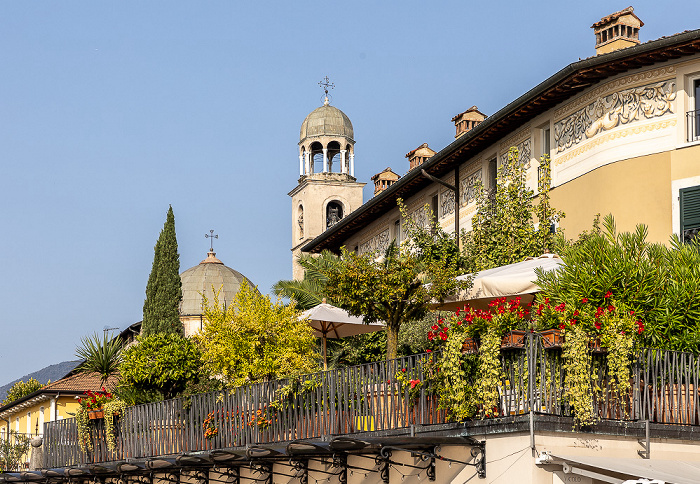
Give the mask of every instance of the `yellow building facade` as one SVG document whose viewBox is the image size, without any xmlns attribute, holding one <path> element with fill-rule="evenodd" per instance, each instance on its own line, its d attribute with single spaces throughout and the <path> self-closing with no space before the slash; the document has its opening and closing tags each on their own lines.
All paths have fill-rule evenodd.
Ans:
<svg viewBox="0 0 700 484">
<path fill-rule="evenodd" d="M 78 400 L 86 391 L 98 391 L 102 386 L 98 375 L 73 374 L 47 385 L 31 394 L 0 407 L 0 438 L 6 439 L 11 431 L 31 437 L 43 436 L 45 423 L 74 417 L 79 405 Z M 29 454 L 25 458 L 25 467 L 29 465 Z M 106 387 L 111 388 L 114 381 L 110 380 Z"/>
<path fill-rule="evenodd" d="M 510 147 L 518 148 L 520 162 L 527 166 L 527 184 L 537 191 L 540 156 L 550 154 L 552 173 L 552 205 L 567 214 L 559 225 L 568 238 L 575 238 L 584 230 L 590 230 L 596 214 L 613 214 L 619 231 L 632 231 L 639 222 L 649 226 L 649 241 L 667 243 L 673 233 L 686 238 L 695 236 L 700 228 L 700 29 L 639 44 L 637 26 L 633 29 L 626 25 L 639 21 L 629 8 L 604 18 L 595 24 L 596 38 L 607 43 L 605 53 L 569 65 L 499 111 L 476 124 L 421 165 L 422 170 L 410 170 L 395 183 L 303 247 L 304 252 L 337 251 L 342 245 L 361 253 L 370 250 L 384 250 L 391 240 L 399 239 L 403 221 L 396 205 L 397 198 L 405 199 L 409 218 L 427 224 L 426 204 L 446 231 L 469 230 L 476 207 L 476 190 L 480 184 L 491 190 L 495 185 L 497 169 L 505 160 Z M 628 43 L 615 42 L 629 33 Z M 611 44 L 625 47 L 607 52 Z"/>
</svg>

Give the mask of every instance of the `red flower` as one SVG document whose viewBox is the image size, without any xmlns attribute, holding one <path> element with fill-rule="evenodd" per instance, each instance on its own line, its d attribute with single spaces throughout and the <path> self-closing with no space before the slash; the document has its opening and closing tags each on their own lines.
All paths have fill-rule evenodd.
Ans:
<svg viewBox="0 0 700 484">
<path fill-rule="evenodd" d="M 457 317 L 458 315 L 459 317 L 460 311 L 460 310 L 461 309 L 457 308 L 455 313 Z"/>
<path fill-rule="evenodd" d="M 431 353 L 433 351 L 430 349 L 426 349 L 427 354 L 428 353 Z"/>
<path fill-rule="evenodd" d="M 407 371 L 406 368 L 402 368 L 402 370 L 401 371 L 405 373 Z"/>
<path fill-rule="evenodd" d="M 589 302 L 589 300 L 588 299 L 584 297 L 583 299 L 582 297 L 581 303 L 585 304 Z"/>
<path fill-rule="evenodd" d="M 436 331 L 440 328 L 436 325 L 432 325 L 434 326 L 431 326 L 431 329 Z"/>
<path fill-rule="evenodd" d="M 555 307 L 555 311 L 562 312 L 565 310 L 565 303 L 561 303 L 561 304 Z"/>
<path fill-rule="evenodd" d="M 604 297 L 607 298 L 608 298 L 612 297 L 612 293 L 611 291 L 607 291 Z"/>
<path fill-rule="evenodd" d="M 601 329 L 601 325 L 600 322 L 596 322 L 595 324 L 595 328 L 599 330 Z"/>
<path fill-rule="evenodd" d="M 564 328 L 565 330 L 565 326 L 563 323 L 559 325 L 559 329 L 563 330 Z"/>
<path fill-rule="evenodd" d="M 613 312 L 615 308 L 613 307 L 615 306 L 609 305 L 607 308 L 608 312 Z"/>
</svg>

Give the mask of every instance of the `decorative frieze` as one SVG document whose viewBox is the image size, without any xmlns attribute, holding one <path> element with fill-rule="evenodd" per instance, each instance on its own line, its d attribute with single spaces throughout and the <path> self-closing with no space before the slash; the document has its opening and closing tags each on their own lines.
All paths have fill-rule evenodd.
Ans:
<svg viewBox="0 0 700 484">
<path fill-rule="evenodd" d="M 555 123 L 554 128 L 554 136 L 556 151 L 560 153 L 576 145 L 601 133 L 622 125 L 629 124 L 644 119 L 649 119 L 662 116 L 668 113 L 673 113 L 673 102 L 676 97 L 676 87 L 674 79 L 643 86 L 618 91 L 603 97 L 598 98 L 583 108 Z"/>
<path fill-rule="evenodd" d="M 455 207 L 455 195 L 453 190 L 448 189 L 444 189 L 441 193 L 440 198 L 440 217 L 444 217 L 447 215 L 454 213 Z"/>
<path fill-rule="evenodd" d="M 478 190 L 482 183 L 482 170 L 480 167 L 478 170 L 462 179 L 460 183 L 460 205 L 465 205 L 476 200 Z"/>
<path fill-rule="evenodd" d="M 367 241 L 361 244 L 358 248 L 358 253 L 362 254 L 370 252 L 377 252 L 383 254 L 389 246 L 390 240 L 390 235 L 388 228 L 374 236 Z"/>
<path fill-rule="evenodd" d="M 676 66 L 667 66 L 660 68 L 654 69 L 642 72 L 629 76 L 610 81 L 592 89 L 587 93 L 560 108 L 555 110 L 553 114 L 555 120 L 579 108 L 588 104 L 594 100 L 604 96 L 621 88 L 628 88 L 632 85 L 647 83 L 651 80 L 658 82 L 665 78 L 667 79 L 676 74 Z"/>
<path fill-rule="evenodd" d="M 530 137 L 528 138 L 518 144 L 516 147 L 518 150 L 518 158 L 517 163 L 529 169 L 531 160 L 532 153 L 531 146 L 532 146 Z M 501 156 L 499 165 L 502 167 L 507 166 L 508 154 L 506 150 Z"/>
</svg>

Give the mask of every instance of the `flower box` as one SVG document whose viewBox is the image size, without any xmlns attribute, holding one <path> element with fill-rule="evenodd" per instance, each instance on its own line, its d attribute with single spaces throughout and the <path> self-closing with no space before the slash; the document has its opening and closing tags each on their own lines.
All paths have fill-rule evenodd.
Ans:
<svg viewBox="0 0 700 484">
<path fill-rule="evenodd" d="M 96 410 L 89 410 L 88 413 L 88 418 L 91 420 L 103 419 L 104 417 L 104 412 L 101 408 Z"/>
<path fill-rule="evenodd" d="M 501 344 L 501 349 L 513 349 L 524 348 L 525 344 L 525 339 L 527 332 L 520 330 L 513 330 L 508 332 L 503 336 Z"/>
<path fill-rule="evenodd" d="M 607 348 L 606 348 L 601 345 L 600 339 L 601 338 L 597 337 L 596 338 L 589 341 L 589 349 L 592 353 L 596 353 L 603 354 L 608 352 Z"/>
<path fill-rule="evenodd" d="M 563 343 L 564 339 L 561 329 L 556 328 L 547 330 L 541 332 L 542 340 L 543 345 L 545 349 L 555 349 L 562 348 Z"/>
<path fill-rule="evenodd" d="M 466 338 L 463 343 L 462 348 L 462 353 L 465 354 L 474 354 L 478 353 L 478 344 L 476 340 L 472 338 Z"/>
</svg>

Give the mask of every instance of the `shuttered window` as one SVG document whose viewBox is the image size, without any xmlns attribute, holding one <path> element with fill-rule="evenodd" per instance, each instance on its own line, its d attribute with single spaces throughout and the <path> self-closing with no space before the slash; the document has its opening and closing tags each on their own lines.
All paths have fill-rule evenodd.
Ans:
<svg viewBox="0 0 700 484">
<path fill-rule="evenodd" d="M 688 241 L 696 237 L 700 231 L 700 186 L 696 186 L 680 190 L 680 212 L 681 232 L 683 241 Z"/>
</svg>

